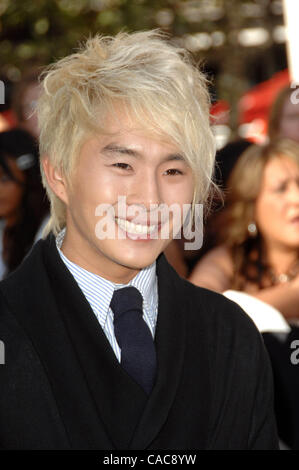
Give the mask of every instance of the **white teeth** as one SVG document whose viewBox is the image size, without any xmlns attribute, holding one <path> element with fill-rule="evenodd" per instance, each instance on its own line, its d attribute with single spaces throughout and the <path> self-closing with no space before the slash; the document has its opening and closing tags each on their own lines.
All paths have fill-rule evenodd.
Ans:
<svg viewBox="0 0 299 470">
<path fill-rule="evenodd" d="M 152 225 L 148 226 L 148 225 L 135 224 L 126 220 L 117 218 L 116 221 L 119 226 L 125 231 L 129 233 L 136 234 L 143 234 L 143 235 L 152 233 L 156 228 L 157 227 L 156 225 Z"/>
</svg>

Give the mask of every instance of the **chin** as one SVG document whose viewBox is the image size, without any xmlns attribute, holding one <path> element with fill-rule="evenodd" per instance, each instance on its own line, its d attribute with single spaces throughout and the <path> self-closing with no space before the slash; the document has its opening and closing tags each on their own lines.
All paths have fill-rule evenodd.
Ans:
<svg viewBox="0 0 299 470">
<path fill-rule="evenodd" d="M 282 245 L 286 247 L 285 248 L 289 249 L 298 250 L 299 248 L 299 237 L 297 236 L 293 238 L 289 238 L 288 240 L 285 239 L 281 241 Z"/>
<path fill-rule="evenodd" d="M 100 249 L 102 255 L 115 264 L 132 270 L 141 270 L 154 263 L 157 258 L 163 250 L 165 243 L 160 242 L 151 244 L 151 243 L 146 247 L 142 242 L 126 241 L 123 243 L 118 241 L 111 243 L 105 246 L 97 244 L 98 249 Z"/>
<path fill-rule="evenodd" d="M 156 257 L 145 257 L 141 259 L 140 257 L 137 259 L 124 259 L 119 263 L 128 268 L 136 270 L 141 270 L 152 264 L 156 259 Z"/>
<path fill-rule="evenodd" d="M 298 240 L 290 241 L 288 244 L 289 247 L 295 250 L 299 250 L 299 240 L 297 239 Z"/>
<path fill-rule="evenodd" d="M 137 253 L 131 254 L 131 257 L 127 252 L 126 254 L 122 253 L 121 255 L 116 257 L 114 254 L 114 260 L 119 264 L 127 268 L 137 270 L 141 270 L 152 264 L 156 259 L 158 255 L 154 254 L 146 254 L 140 255 L 140 253 Z"/>
</svg>

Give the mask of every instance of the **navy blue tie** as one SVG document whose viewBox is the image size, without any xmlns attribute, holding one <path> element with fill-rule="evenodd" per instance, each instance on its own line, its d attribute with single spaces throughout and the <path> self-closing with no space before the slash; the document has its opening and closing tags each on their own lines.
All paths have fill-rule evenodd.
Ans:
<svg viewBox="0 0 299 470">
<path fill-rule="evenodd" d="M 133 285 L 115 290 L 110 305 L 114 315 L 114 333 L 121 351 L 121 364 L 124 369 L 149 395 L 153 387 L 156 371 L 156 353 L 153 338 L 149 328 L 143 318 L 143 312 L 142 307 L 143 299 L 141 294 Z"/>
</svg>

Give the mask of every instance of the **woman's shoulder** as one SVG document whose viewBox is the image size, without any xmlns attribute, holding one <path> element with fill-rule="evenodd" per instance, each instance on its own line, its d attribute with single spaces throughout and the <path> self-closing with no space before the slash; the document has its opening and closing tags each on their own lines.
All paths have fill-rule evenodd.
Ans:
<svg viewBox="0 0 299 470">
<path fill-rule="evenodd" d="M 233 261 L 230 249 L 225 245 L 219 245 L 208 252 L 202 257 L 196 265 L 193 271 L 194 273 L 202 269 L 202 267 L 206 268 L 209 265 L 220 267 L 224 270 L 230 275 L 233 273 Z"/>
<path fill-rule="evenodd" d="M 233 264 L 232 263 L 232 258 L 231 251 L 227 245 L 223 244 L 212 249 L 203 256 L 202 260 L 206 259 L 207 261 L 208 259 L 229 265 Z"/>
<path fill-rule="evenodd" d="M 232 256 L 229 248 L 225 245 L 219 245 L 211 250 L 202 257 L 196 265 L 189 278 L 189 281 L 195 284 L 212 289 L 221 292 L 231 287 L 230 286 L 234 270 L 234 266 Z"/>
</svg>

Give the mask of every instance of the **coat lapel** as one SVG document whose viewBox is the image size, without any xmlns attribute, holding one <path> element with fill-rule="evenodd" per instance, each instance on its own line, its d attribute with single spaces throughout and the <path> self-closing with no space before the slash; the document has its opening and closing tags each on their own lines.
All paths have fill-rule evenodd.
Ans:
<svg viewBox="0 0 299 470">
<path fill-rule="evenodd" d="M 158 296 L 159 300 L 158 315 L 155 338 L 158 368 L 157 373 L 157 379 L 155 385 L 147 403 L 133 438 L 130 444 L 130 449 L 146 449 L 157 435 L 167 419 L 171 407 L 175 398 L 182 370 L 185 348 L 185 325 L 184 312 L 186 308 L 184 296 L 180 279 L 176 273 L 166 260 L 164 253 L 157 259 L 158 291 Z"/>
</svg>

